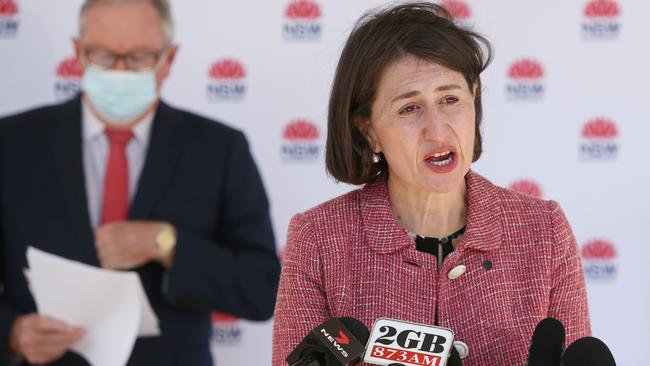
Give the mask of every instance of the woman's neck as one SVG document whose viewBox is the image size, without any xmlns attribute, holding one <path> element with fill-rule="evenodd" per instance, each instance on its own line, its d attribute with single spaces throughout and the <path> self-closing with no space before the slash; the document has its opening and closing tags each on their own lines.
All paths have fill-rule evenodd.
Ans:
<svg viewBox="0 0 650 366">
<path fill-rule="evenodd" d="M 433 192 L 419 187 L 407 186 L 396 180 L 389 177 L 388 182 L 389 199 L 392 211 L 400 226 L 408 231 L 424 236 L 435 237 L 445 237 L 466 225 L 467 211 L 465 182 L 459 185 L 457 189 L 445 193 Z"/>
</svg>

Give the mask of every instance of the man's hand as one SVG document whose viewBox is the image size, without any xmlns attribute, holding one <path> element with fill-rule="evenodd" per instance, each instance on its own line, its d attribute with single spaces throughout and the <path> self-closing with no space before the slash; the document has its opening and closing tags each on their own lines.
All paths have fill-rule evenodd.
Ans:
<svg viewBox="0 0 650 366">
<path fill-rule="evenodd" d="M 49 363 L 59 358 L 75 343 L 84 335 L 84 330 L 80 328 L 71 326 L 61 321 L 34 313 L 21 316 L 16 319 L 12 327 L 10 335 L 10 347 L 13 352 L 22 355 L 30 364 L 44 364 Z"/>
<path fill-rule="evenodd" d="M 113 222 L 102 226 L 95 232 L 95 243 L 101 265 L 103 268 L 114 269 L 130 269 L 138 267 L 148 262 L 156 260 L 161 260 L 155 239 L 165 224 L 161 222 L 135 221 L 122 221 L 120 222 Z"/>
</svg>

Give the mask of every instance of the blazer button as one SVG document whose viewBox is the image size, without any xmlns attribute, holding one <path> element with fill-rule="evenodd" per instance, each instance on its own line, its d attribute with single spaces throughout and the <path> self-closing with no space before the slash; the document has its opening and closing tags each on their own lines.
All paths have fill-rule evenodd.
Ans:
<svg viewBox="0 0 650 366">
<path fill-rule="evenodd" d="M 466 270 L 466 266 L 464 265 L 458 265 L 450 270 L 448 273 L 448 278 L 451 280 L 453 280 L 459 277 L 464 274 Z"/>
<path fill-rule="evenodd" d="M 461 359 L 465 358 L 469 353 L 469 349 L 466 343 L 465 343 L 461 341 L 455 341 L 454 340 L 453 345 L 456 349 L 458 352 Z"/>
</svg>

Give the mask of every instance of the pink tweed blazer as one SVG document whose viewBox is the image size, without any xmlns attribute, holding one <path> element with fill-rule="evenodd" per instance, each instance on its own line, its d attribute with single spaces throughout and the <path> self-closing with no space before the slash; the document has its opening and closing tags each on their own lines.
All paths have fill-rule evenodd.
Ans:
<svg viewBox="0 0 650 366">
<path fill-rule="evenodd" d="M 416 251 L 414 241 L 398 226 L 391 212 L 385 178 L 380 178 L 364 187 L 324 203 L 293 218 L 290 223 L 275 313 L 273 345 L 273 366 L 286 365 L 285 358 L 307 333 L 328 318 L 347 316 L 359 319 L 370 329 L 375 319 L 385 317 L 433 325 L 437 309 L 439 325 L 454 330 L 456 339 L 467 344 L 470 353 L 463 360 L 463 366 L 508 366 L 524 364 L 533 330 L 539 321 L 548 316 L 559 319 L 566 327 L 567 344 L 591 333 L 584 279 L 575 239 L 567 220 L 557 202 L 541 200 L 496 186 L 472 171 L 466 175 L 468 211 L 466 232 L 455 251 L 449 255 L 438 270 L 435 256 Z M 449 279 L 448 272 L 460 264 L 468 268 L 460 277 Z"/>
</svg>

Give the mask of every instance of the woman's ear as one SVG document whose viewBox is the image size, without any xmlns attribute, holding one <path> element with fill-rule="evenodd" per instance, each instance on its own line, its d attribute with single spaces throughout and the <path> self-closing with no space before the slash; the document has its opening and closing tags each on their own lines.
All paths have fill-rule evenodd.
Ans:
<svg viewBox="0 0 650 366">
<path fill-rule="evenodd" d="M 366 139 L 374 154 L 382 152 L 377 141 L 375 133 L 373 129 L 369 118 L 359 118 L 354 120 L 357 127 L 361 133 Z"/>
</svg>

